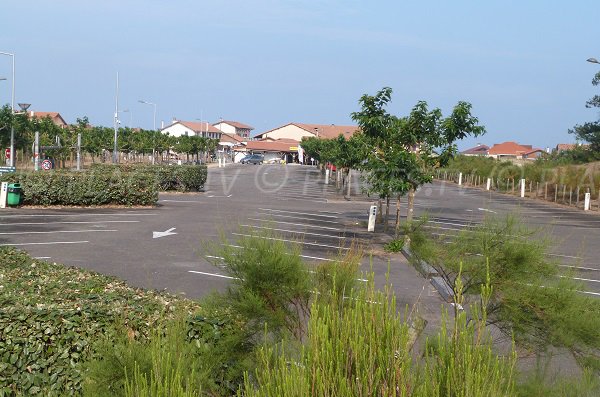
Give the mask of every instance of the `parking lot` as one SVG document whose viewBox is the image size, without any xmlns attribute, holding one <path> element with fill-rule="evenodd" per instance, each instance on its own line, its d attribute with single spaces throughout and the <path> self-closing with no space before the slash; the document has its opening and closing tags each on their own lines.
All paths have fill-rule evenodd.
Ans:
<svg viewBox="0 0 600 397">
<path fill-rule="evenodd" d="M 160 194 L 158 207 L 151 208 L 120 208 L 8 209 L 0 211 L 0 245 L 13 245 L 40 259 L 81 267 L 120 277 L 135 285 L 198 297 L 226 286 L 229 281 L 224 271 L 210 262 L 219 261 L 213 249 L 221 244 L 234 244 L 237 239 L 253 232 L 269 231 L 276 234 L 274 238 L 301 243 L 303 259 L 310 263 L 326 263 L 347 251 L 353 241 L 358 242 L 369 251 L 373 234 L 366 232 L 367 213 L 370 203 L 364 196 L 349 202 L 335 194 L 334 184 L 324 185 L 324 178 L 315 167 L 292 165 L 229 165 L 224 168 L 211 168 L 204 192 L 184 194 Z M 482 222 L 486 215 L 516 214 L 531 226 L 543 228 L 555 240 L 549 257 L 560 262 L 561 266 L 575 271 L 575 277 L 585 285 L 585 293 L 600 297 L 600 232 L 600 217 L 549 205 L 478 190 L 460 188 L 456 185 L 437 182 L 419 189 L 415 206 L 417 214 L 429 213 L 428 227 L 435 233 L 449 237 Z M 416 299 L 435 296 L 425 281 L 399 255 L 389 258 L 365 255 L 363 270 L 373 269 L 376 282 L 381 285 L 388 279 L 396 288 L 401 302 L 411 304 Z"/>
<path fill-rule="evenodd" d="M 29 208 L 7 209 L 0 212 L 0 245 L 13 245 L 28 252 L 36 258 L 85 268 L 120 277 L 135 285 L 171 291 L 197 297 L 225 286 L 228 281 L 225 273 L 210 262 L 216 260 L 213 248 L 221 244 L 234 244 L 237 239 L 252 232 L 271 231 L 281 240 L 298 242 L 301 246 L 303 259 L 310 263 L 328 263 L 339 254 L 345 253 L 353 241 L 369 246 L 371 236 L 366 231 L 365 224 L 369 203 L 361 202 L 328 202 L 334 194 L 334 187 L 325 185 L 317 168 L 289 165 L 230 165 L 225 168 L 211 168 L 204 192 L 184 194 L 161 194 L 157 208 L 95 208 L 33 209 Z M 387 262 L 383 261 L 381 273 L 385 273 Z M 378 274 L 379 281 L 384 282 L 386 277 Z"/>
</svg>

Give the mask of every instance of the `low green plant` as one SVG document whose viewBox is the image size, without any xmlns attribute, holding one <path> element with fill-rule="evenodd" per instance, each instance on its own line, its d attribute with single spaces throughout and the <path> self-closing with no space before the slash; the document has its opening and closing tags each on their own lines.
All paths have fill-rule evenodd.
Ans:
<svg viewBox="0 0 600 397">
<path fill-rule="evenodd" d="M 148 337 L 151 327 L 159 318 L 171 318 L 176 308 L 188 311 L 198 308 L 198 304 L 164 293 L 132 288 L 115 278 L 75 268 L 71 268 L 34 259 L 25 253 L 8 247 L 0 247 L 0 395 L 76 395 L 80 393 L 85 374 L 82 365 L 86 361 L 104 352 L 92 348 L 93 342 L 105 335 L 110 339 L 117 334 L 115 329 L 123 328 L 134 338 L 142 340 Z"/>
<path fill-rule="evenodd" d="M 405 239 L 394 239 L 384 245 L 384 251 L 391 253 L 395 253 L 400 252 L 403 248 L 405 243 Z"/>
<path fill-rule="evenodd" d="M 198 353 L 199 345 L 196 340 L 188 337 L 189 326 L 186 313 L 181 313 L 174 319 L 165 320 L 156 324 L 148 340 L 137 340 L 123 330 L 116 337 L 106 338 L 98 344 L 97 350 L 103 353 L 86 365 L 86 377 L 83 390 L 85 396 L 101 397 L 106 396 L 154 396 L 158 397 L 185 396 L 199 396 L 206 379 Z"/>
</svg>

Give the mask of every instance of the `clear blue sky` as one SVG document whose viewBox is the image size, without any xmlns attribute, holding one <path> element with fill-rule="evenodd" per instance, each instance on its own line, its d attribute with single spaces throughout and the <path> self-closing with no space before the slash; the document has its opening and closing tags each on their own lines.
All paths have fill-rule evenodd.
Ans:
<svg viewBox="0 0 600 397">
<path fill-rule="evenodd" d="M 112 126 L 117 71 L 120 76 L 119 108 L 132 110 L 133 127 L 152 128 L 152 107 L 138 103 L 139 98 L 157 103 L 157 124 L 173 119 L 218 121 L 220 117 L 253 125 L 255 134 L 291 122 L 334 124 L 353 124 L 349 114 L 357 109 L 360 96 L 388 86 L 395 90 L 389 112 L 405 116 L 419 99 L 448 113 L 458 100 L 467 100 L 489 133 L 477 140 L 489 144 L 510 140 L 541 147 L 574 140 L 566 131 L 575 124 L 598 119 L 598 110 L 585 108 L 585 101 L 600 89 L 591 85 L 591 79 L 600 66 L 585 62 L 588 57 L 600 58 L 600 8 L 597 1 L 388 1 L 320 0 L 270 1 L 238 0 L 230 1 L 170 0 L 62 0 L 4 1 L 0 8 L 0 51 L 16 53 L 16 102 L 29 102 L 36 111 L 59 111 L 69 124 L 86 115 L 94 125 Z M 0 82 L 0 103 L 10 102 L 10 57 L 0 55 L 0 76 L 9 80 Z M 474 139 L 459 144 L 462 149 L 477 143 Z M 130 114 L 121 115 L 123 125 L 129 125 Z"/>
</svg>

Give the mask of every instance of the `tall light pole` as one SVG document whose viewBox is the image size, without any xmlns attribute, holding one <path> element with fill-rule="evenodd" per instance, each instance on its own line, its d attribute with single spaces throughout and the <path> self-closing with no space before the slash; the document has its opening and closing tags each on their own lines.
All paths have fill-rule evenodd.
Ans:
<svg viewBox="0 0 600 397">
<path fill-rule="evenodd" d="M 596 58 L 589 58 L 588 57 L 587 62 L 593 63 L 600 64 L 600 60 L 599 62 Z"/>
<path fill-rule="evenodd" d="M 153 130 L 157 131 L 156 130 L 156 111 L 157 107 L 156 103 L 153 103 L 148 101 L 142 100 L 137 101 L 143 104 L 151 105 L 154 107 L 153 112 Z"/>
<path fill-rule="evenodd" d="M 14 167 L 14 160 L 15 156 L 14 149 L 14 122 L 13 118 L 14 112 L 15 88 L 15 55 L 11 53 L 4 52 L 0 52 L 0 55 L 4 55 L 12 57 L 12 84 L 11 107 L 11 124 L 10 147 L 10 161 L 9 166 Z"/>
<path fill-rule="evenodd" d="M 153 107 L 153 130 L 155 133 L 156 129 L 156 111 L 157 107 L 156 103 L 153 103 L 148 101 L 142 100 L 137 101 L 143 104 L 152 105 Z M 152 164 L 155 164 L 155 145 L 153 145 L 152 152 Z"/>
<path fill-rule="evenodd" d="M 115 102 L 114 123 L 114 136 L 113 159 L 113 164 L 118 164 L 118 145 L 117 143 L 118 139 L 118 124 L 120 124 L 118 117 L 118 103 L 119 81 L 119 74 L 117 71 L 116 88 Z"/>
</svg>

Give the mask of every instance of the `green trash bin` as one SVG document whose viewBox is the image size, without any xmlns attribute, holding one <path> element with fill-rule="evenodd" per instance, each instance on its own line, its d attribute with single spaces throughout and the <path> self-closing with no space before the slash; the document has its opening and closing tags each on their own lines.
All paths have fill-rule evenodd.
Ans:
<svg viewBox="0 0 600 397">
<path fill-rule="evenodd" d="M 8 184 L 7 195 L 7 205 L 12 206 L 18 206 L 21 202 L 22 193 L 21 185 L 18 183 Z"/>
</svg>

